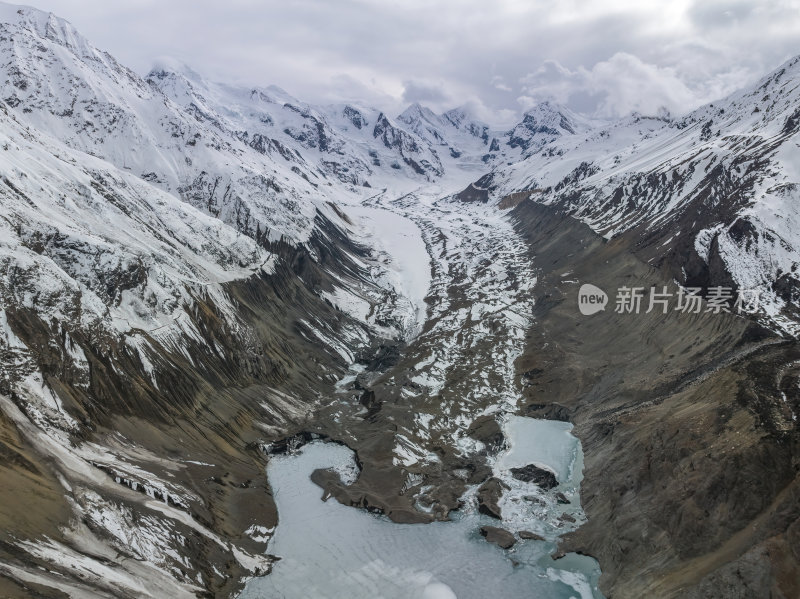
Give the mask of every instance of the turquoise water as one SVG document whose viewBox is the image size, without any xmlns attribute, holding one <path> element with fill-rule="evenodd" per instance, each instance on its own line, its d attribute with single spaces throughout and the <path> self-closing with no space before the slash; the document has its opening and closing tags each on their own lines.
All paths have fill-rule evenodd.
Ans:
<svg viewBox="0 0 800 599">
<path fill-rule="evenodd" d="M 595 587 L 600 570 L 593 559 L 575 554 L 554 562 L 549 556 L 556 549 L 553 542 L 520 541 L 508 551 L 486 542 L 479 534 L 481 524 L 498 525 L 498 521 L 469 508 L 453 516 L 453 521 L 414 525 L 393 523 L 385 517 L 341 505 L 334 500 L 321 501 L 322 490 L 308 479 L 315 468 L 335 468 L 346 475 L 354 469 L 353 453 L 337 443 L 313 442 L 294 455 L 272 457 L 267 471 L 281 518 L 268 552 L 281 557 L 270 575 L 249 581 L 240 598 L 399 599 L 466 599 L 491 597 L 561 599 L 594 599 L 602 597 Z M 498 461 L 496 472 L 528 460 L 550 467 L 567 481 L 563 487 L 567 492 L 580 454 L 578 441 L 568 433 L 569 424 L 513 418 L 505 424 L 513 449 Z M 552 519 L 554 515 L 540 511 L 542 519 Z M 541 442 L 531 439 L 532 432 Z"/>
</svg>

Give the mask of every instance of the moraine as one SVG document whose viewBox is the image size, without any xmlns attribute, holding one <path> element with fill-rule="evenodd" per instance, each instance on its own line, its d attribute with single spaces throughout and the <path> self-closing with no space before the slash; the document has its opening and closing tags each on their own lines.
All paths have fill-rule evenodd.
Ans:
<svg viewBox="0 0 800 599">
<path fill-rule="evenodd" d="M 240 597 L 246 599 L 275 596 L 468 598 L 486 596 L 501 589 L 507 597 L 602 598 L 597 586 L 600 570 L 593 559 L 573 554 L 553 561 L 559 536 L 584 522 L 578 492 L 583 461 L 579 441 L 570 434 L 571 424 L 514 416 L 518 397 L 514 367 L 531 315 L 534 275 L 524 266 L 524 248 L 504 216 L 483 206 L 453 206 L 450 200 L 437 198 L 435 193 L 416 192 L 389 200 L 381 193 L 348 212 L 361 218 L 375 239 L 382 239 L 399 293 L 410 301 L 396 303 L 406 322 L 419 313 L 419 286 L 427 273 L 418 271 L 420 260 L 409 261 L 407 254 L 418 253 L 423 239 L 432 259 L 427 321 L 409 337 L 403 352 L 415 358 L 406 410 L 395 412 L 394 464 L 408 472 L 408 492 L 418 499 L 413 507 L 427 513 L 433 508 L 422 500 L 436 483 L 429 470 L 452 466 L 433 452 L 434 443 L 450 444 L 453 454 L 464 459 L 485 459 L 490 469 L 487 474 L 501 481 L 507 490 L 499 500 L 502 521 L 480 512 L 477 496 L 480 484 L 465 484 L 459 507 L 449 512 L 449 521 L 402 525 L 382 515 L 344 506 L 310 479 L 315 470 L 331 470 L 345 487 L 360 478 L 353 451 L 343 444 L 314 441 L 287 455 L 272 455 L 267 470 L 280 521 L 267 550 L 280 558 L 268 576 L 251 580 Z M 358 441 L 357 427 L 365 411 L 345 389 L 363 374 L 363 366 L 355 365 L 350 376 L 337 385 L 336 420 Z M 501 426 L 505 447 L 489 449 L 466 433 L 472 423 L 489 415 Z M 511 469 L 529 464 L 554 472 L 559 484 L 549 491 L 514 477 Z M 481 537 L 481 526 L 500 526 L 518 538 L 511 549 L 502 549 Z M 411 220 L 419 227 L 422 239 L 415 239 L 408 227 Z M 544 540 L 521 539 L 526 530 Z M 437 422 L 447 433 L 435 436 Z M 383 376 L 397 376 L 391 368 Z M 556 501 L 557 494 L 570 503 Z"/>
</svg>

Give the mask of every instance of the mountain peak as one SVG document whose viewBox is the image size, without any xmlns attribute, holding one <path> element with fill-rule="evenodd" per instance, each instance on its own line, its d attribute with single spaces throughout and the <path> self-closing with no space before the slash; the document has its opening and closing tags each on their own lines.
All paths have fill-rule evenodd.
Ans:
<svg viewBox="0 0 800 599">
<path fill-rule="evenodd" d="M 463 105 L 444 112 L 442 116 L 452 123 L 454 126 L 458 126 L 466 121 L 474 119 L 471 111 L 467 105 Z"/>
<path fill-rule="evenodd" d="M 31 25 L 43 32 L 52 18 L 53 19 L 62 23 L 68 23 L 63 19 L 57 17 L 52 13 L 28 6 L 4 3 L 0 3 L 0 22 L 20 25 Z"/>
<path fill-rule="evenodd" d="M 526 151 L 530 148 L 538 148 L 563 135 L 572 135 L 580 131 L 585 131 L 591 129 L 591 123 L 565 107 L 546 100 L 528 109 L 524 114 L 522 121 L 506 134 L 509 139 L 508 144 L 513 148 L 519 147 Z"/>
<path fill-rule="evenodd" d="M 177 76 L 185 78 L 191 81 L 199 82 L 203 81 L 202 76 L 182 61 L 173 57 L 167 56 L 163 56 L 155 60 L 151 69 L 146 78 L 152 78 L 163 79 L 169 76 Z"/>
<path fill-rule="evenodd" d="M 56 16 L 55 14 L 27 6 L 0 3 L 0 23 L 10 24 L 24 29 L 41 38 L 49 40 L 67 48 L 78 54 L 85 54 L 91 52 L 93 48 L 87 39 L 77 31 L 75 27 L 65 19 Z"/>
<path fill-rule="evenodd" d="M 545 115 L 565 115 L 573 113 L 569 109 L 551 100 L 544 100 L 529 108 L 524 113 L 524 115 L 544 116 Z"/>
<path fill-rule="evenodd" d="M 410 124 L 414 122 L 425 120 L 431 123 L 438 124 L 440 120 L 438 116 L 430 109 L 415 102 L 408 106 L 397 118 L 401 121 Z"/>
<path fill-rule="evenodd" d="M 594 125 L 590 120 L 576 113 L 564 106 L 550 100 L 545 100 L 525 111 L 522 123 L 537 129 L 548 129 L 551 133 L 560 135 L 571 134 L 591 129 Z"/>
<path fill-rule="evenodd" d="M 474 108 L 471 104 L 467 103 L 447 111 L 442 114 L 442 118 L 453 126 L 458 129 L 465 129 L 471 131 L 476 130 L 489 129 L 489 125 L 481 119 L 476 116 Z"/>
<path fill-rule="evenodd" d="M 194 98 L 200 88 L 205 88 L 205 83 L 202 77 L 185 64 L 172 58 L 161 58 L 155 62 L 153 67 L 144 79 L 173 100 L 183 103 L 188 98 Z"/>
</svg>

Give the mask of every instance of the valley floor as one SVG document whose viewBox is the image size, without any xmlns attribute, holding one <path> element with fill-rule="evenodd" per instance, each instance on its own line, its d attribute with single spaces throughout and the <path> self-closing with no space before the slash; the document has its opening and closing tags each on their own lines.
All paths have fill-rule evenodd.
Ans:
<svg viewBox="0 0 800 599">
<path fill-rule="evenodd" d="M 9 526 L 0 548 L 0 592 L 15 597 L 56 596 L 137 597 L 236 594 L 247 577 L 268 573 L 275 556 L 266 555 L 281 515 L 264 472 L 265 461 L 319 436 L 347 445 L 355 453 L 360 476 L 345 482 L 331 472 L 314 471 L 312 480 L 342 504 L 381 512 L 398 524 L 442 521 L 472 508 L 511 533 L 531 532 L 542 537 L 559 559 L 541 556 L 556 571 L 580 553 L 599 559 L 601 592 L 618 597 L 792 597 L 796 586 L 798 501 L 796 437 L 783 404 L 796 399 L 797 345 L 734 315 L 643 314 L 639 319 L 607 311 L 587 319 L 578 312 L 575 297 L 578 282 L 592 282 L 610 291 L 621 284 L 672 285 L 670 278 L 637 258 L 624 239 L 607 242 L 577 221 L 527 200 L 507 212 L 487 204 L 459 202 L 440 186 L 393 194 L 385 191 L 367 196 L 354 208 L 341 207 L 357 243 L 324 241 L 307 252 L 286 249 L 271 273 L 261 272 L 224 288 L 246 335 L 230 330 L 210 296 L 184 317 L 199 333 L 174 347 L 138 332 L 157 367 L 132 360 L 123 348 L 102 349 L 79 335 L 61 354 L 84 349 L 94 391 L 106 399 L 110 416 L 95 413 L 94 430 L 77 435 L 53 429 L 44 435 L 11 399 L 2 398 L 6 488 L 0 515 Z M 570 422 L 585 451 L 585 476 L 579 492 L 572 473 L 550 490 L 518 482 L 500 456 L 507 449 L 516 415 Z M 31 348 L 52 337 L 45 324 L 9 311 L 4 327 Z M 75 391 L 68 410 L 93 410 L 96 405 Z M 9 509 L 14 492 L 31 498 L 28 513 Z M 67 363 L 49 380 L 72 384 Z M 582 467 L 579 458 L 571 461 L 556 472 Z"/>
<path fill-rule="evenodd" d="M 497 458 L 509 443 L 505 429 L 509 418 L 521 411 L 522 386 L 516 363 L 524 351 L 533 317 L 536 278 L 525 239 L 516 229 L 508 213 L 484 204 L 462 204 L 439 189 L 424 189 L 396 196 L 385 193 L 374 195 L 352 213 L 368 217 L 377 240 L 392 238 L 403 224 L 380 213 L 387 211 L 416 223 L 431 259 L 425 318 L 419 330 L 409 329 L 401 342 L 387 340 L 352 363 L 349 374 L 337 384 L 336 399 L 313 418 L 313 430 L 355 449 L 361 471 L 357 480 L 342 485 L 336 477 L 322 476 L 316 481 L 343 504 L 380 510 L 397 523 L 422 522 L 447 518 L 452 510 L 475 509 L 492 505 L 496 524 L 512 532 L 536 530 L 549 544 L 584 521 L 573 466 L 582 467 L 573 449 L 552 459 L 559 464 L 559 487 L 543 490 L 533 483 L 520 483 Z M 394 263 L 404 264 L 402 251 L 415 252 L 417 240 L 409 239 L 407 247 L 393 243 Z M 421 272 L 405 272 L 400 281 L 421 280 Z M 560 571 L 558 565 L 545 555 L 548 565 L 538 567 Z M 548 445 L 548 436 L 542 431 L 541 445 Z"/>
</svg>

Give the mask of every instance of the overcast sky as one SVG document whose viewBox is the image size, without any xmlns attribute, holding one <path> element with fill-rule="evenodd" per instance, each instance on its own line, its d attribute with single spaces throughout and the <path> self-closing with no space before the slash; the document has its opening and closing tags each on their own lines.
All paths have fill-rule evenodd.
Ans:
<svg viewBox="0 0 800 599">
<path fill-rule="evenodd" d="M 800 0 L 710 0 L 654 2 L 639 0 L 541 2 L 537 0 L 405 0 L 401 2 L 370 0 L 293 1 L 212 0 L 38 0 L 32 4 L 66 18 L 96 44 L 142 75 L 161 57 L 177 58 L 208 78 L 247 85 L 277 85 L 308 103 L 354 101 L 396 112 L 415 100 L 438 111 L 469 103 L 485 119 L 496 123 L 513 121 L 527 106 L 544 99 L 555 100 L 587 115 L 620 116 L 635 110 L 653 114 L 662 106 L 678 114 L 746 85 L 800 52 Z"/>
</svg>

